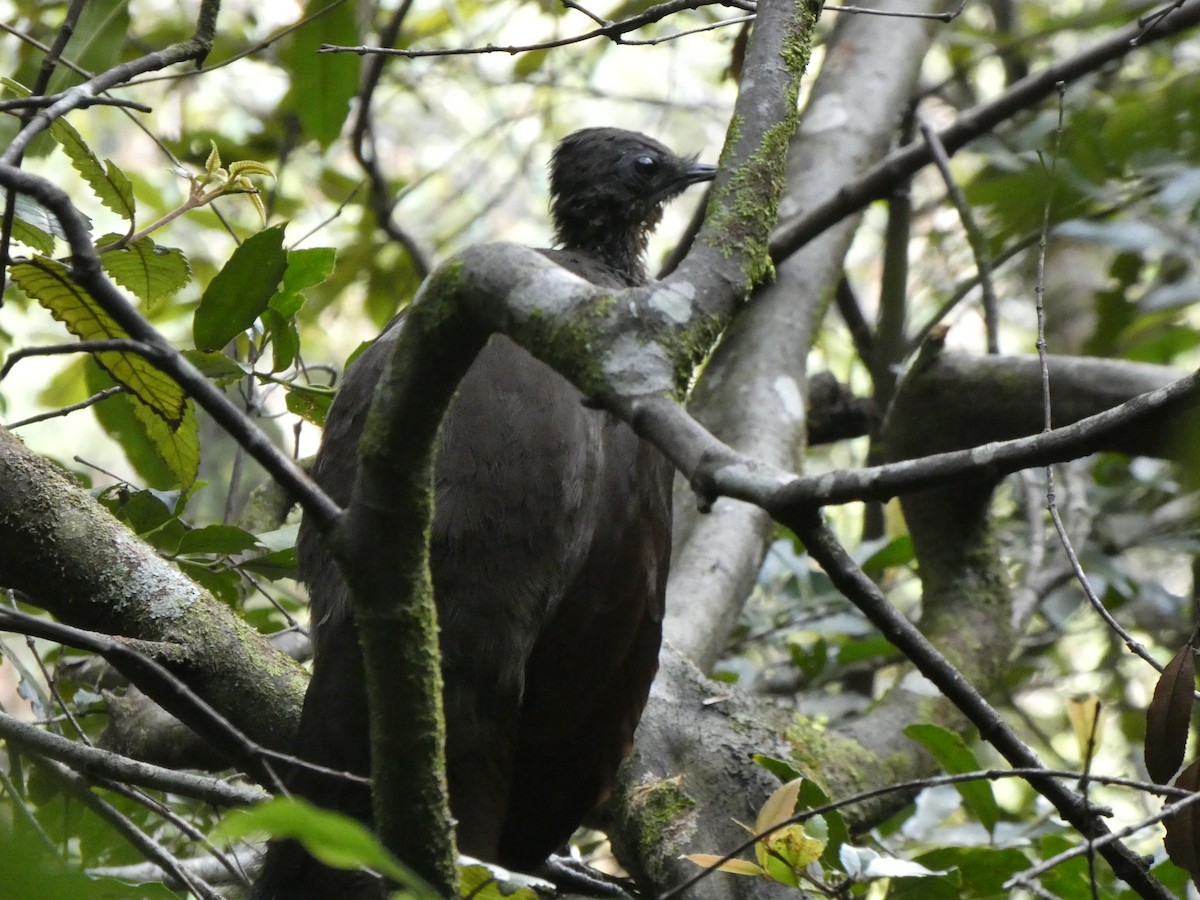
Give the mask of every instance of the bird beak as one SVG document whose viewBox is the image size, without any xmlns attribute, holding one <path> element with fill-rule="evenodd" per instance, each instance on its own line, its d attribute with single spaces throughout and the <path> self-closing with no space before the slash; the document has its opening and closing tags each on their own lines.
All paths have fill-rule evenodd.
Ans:
<svg viewBox="0 0 1200 900">
<path fill-rule="evenodd" d="M 689 186 L 695 184 L 709 181 L 713 179 L 717 173 L 719 167 L 711 164 L 695 162 L 693 161 L 688 166 L 684 173 L 682 181 L 685 186 Z"/>
</svg>

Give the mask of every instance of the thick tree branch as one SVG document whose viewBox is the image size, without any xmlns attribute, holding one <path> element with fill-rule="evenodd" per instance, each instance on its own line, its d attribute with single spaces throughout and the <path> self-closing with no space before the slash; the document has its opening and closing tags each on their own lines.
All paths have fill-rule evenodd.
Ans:
<svg viewBox="0 0 1200 900">
<path fill-rule="evenodd" d="M 847 218 L 777 267 L 775 280 L 761 287 L 737 317 L 707 364 L 689 402 L 689 411 L 710 431 L 742 453 L 789 471 L 799 468 L 805 440 L 804 400 L 808 351 L 822 319 L 858 222 Z M 899 111 L 905 109 L 936 26 L 928 22 L 861 16 L 839 18 L 788 155 L 787 188 L 779 210 L 785 216 L 820 203 L 887 152 Z M 775 526 L 761 508 L 728 500 L 716 500 L 707 516 L 700 513 L 691 492 L 680 480 L 675 505 L 675 537 L 664 629 L 667 638 L 706 672 L 714 665 L 753 585 Z M 880 5 L 887 10 L 927 11 L 948 6 L 940 0 L 888 0 Z"/>
<path fill-rule="evenodd" d="M 241 806 L 267 799 L 270 794 L 254 788 L 237 786 L 219 779 L 162 768 L 59 736 L 0 712 L 0 735 L 10 746 L 63 763 L 88 778 L 103 778 L 198 799 L 219 806 Z"/>
<path fill-rule="evenodd" d="M 301 667 L 271 647 L 267 640 L 194 584 L 115 519 L 59 469 L 30 451 L 8 432 L 0 429 L 0 584 L 19 590 L 63 621 L 87 629 L 171 646 L 181 660 L 172 667 L 199 695 L 254 740 L 274 746 L 287 746 L 298 719 L 306 681 Z M 138 679 L 158 700 L 188 721 L 189 710 L 142 679 Z"/>
</svg>

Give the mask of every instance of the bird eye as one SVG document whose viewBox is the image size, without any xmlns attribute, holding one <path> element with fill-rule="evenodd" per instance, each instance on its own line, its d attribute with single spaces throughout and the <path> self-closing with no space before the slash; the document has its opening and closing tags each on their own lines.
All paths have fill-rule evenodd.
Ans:
<svg viewBox="0 0 1200 900">
<path fill-rule="evenodd" d="M 652 175 L 658 167 L 658 161 L 649 155 L 641 155 L 636 158 L 634 162 L 637 172 L 642 175 Z"/>
</svg>

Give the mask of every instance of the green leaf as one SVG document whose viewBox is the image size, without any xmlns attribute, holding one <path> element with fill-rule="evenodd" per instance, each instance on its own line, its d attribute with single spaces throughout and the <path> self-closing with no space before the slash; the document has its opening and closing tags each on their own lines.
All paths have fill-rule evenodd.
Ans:
<svg viewBox="0 0 1200 900">
<path fill-rule="evenodd" d="M 350 101 L 358 90 L 360 57 L 353 53 L 317 53 L 322 43 L 351 46 L 359 43 L 354 3 L 329 4 L 329 0 L 310 0 L 305 6 L 304 17 L 314 17 L 295 30 L 290 47 L 286 45 L 281 53 L 286 69 L 292 73 L 292 84 L 283 104 L 284 108 L 295 112 L 306 134 L 317 141 L 323 149 L 328 147 L 339 135 L 350 108 Z"/>
<path fill-rule="evenodd" d="M 166 554 L 173 554 L 186 529 L 160 492 L 149 490 L 131 491 L 122 485 L 102 491 L 98 499 L 114 516 L 136 534 L 156 549 Z"/>
<path fill-rule="evenodd" d="M 194 316 L 193 335 L 197 349 L 214 351 L 222 348 L 237 335 L 248 329 L 265 309 L 284 275 L 287 264 L 287 255 L 283 248 L 284 226 L 280 225 L 263 230 L 244 241 L 235 251 L 204 292 Z"/>
<path fill-rule="evenodd" d="M 185 558 L 175 559 L 175 564 L 189 578 L 216 598 L 224 603 L 234 605 L 240 597 L 241 578 L 237 571 L 223 566 L 215 568 L 208 564 L 196 563 Z"/>
<path fill-rule="evenodd" d="M 876 550 L 865 560 L 861 563 L 861 567 L 869 574 L 874 575 L 880 573 L 889 568 L 908 564 L 915 559 L 911 536 L 906 533 L 889 541 L 883 546 Z"/>
<path fill-rule="evenodd" d="M 273 360 L 271 372 L 275 373 L 285 370 L 293 363 L 299 350 L 299 336 L 292 318 L 282 315 L 273 309 L 267 309 L 264 315 L 264 323 L 271 340 Z"/>
<path fill-rule="evenodd" d="M 292 386 L 288 388 L 285 401 L 288 410 L 294 414 L 318 426 L 323 426 L 325 419 L 334 396 L 334 391 L 313 387 Z"/>
<path fill-rule="evenodd" d="M 260 545 L 258 539 L 255 535 L 235 526 L 217 523 L 204 526 L 185 532 L 178 545 L 178 553 L 228 555 L 239 554 Z"/>
<path fill-rule="evenodd" d="M 888 894 L 889 900 L 988 900 L 1009 895 L 1002 887 L 1008 879 L 1030 866 L 1030 860 L 1018 849 L 997 849 L 990 847 L 954 847 L 937 849 L 917 857 L 914 861 L 932 870 L 950 870 L 947 875 L 919 880 L 911 879 L 898 879 L 892 882 Z"/>
<path fill-rule="evenodd" d="M 474 900 L 538 900 L 539 895 L 533 887 L 499 881 L 494 873 L 483 864 L 460 867 L 460 896 Z M 509 872 L 509 877 L 515 879 L 520 878 L 528 880 L 528 876 L 522 876 Z"/>
<path fill-rule="evenodd" d="M 825 848 L 822 854 L 822 859 L 826 867 L 832 869 L 840 869 L 839 849 L 850 841 L 849 830 L 841 813 L 835 810 L 818 816 L 806 823 L 806 829 L 811 833 L 817 833 L 816 823 L 823 821 L 827 831 Z M 798 809 L 811 809 L 823 806 L 830 802 L 830 798 L 820 786 L 807 777 L 802 784 L 798 799 Z"/>
<path fill-rule="evenodd" d="M 948 774 L 962 774 L 980 771 L 980 766 L 973 752 L 968 748 L 961 735 L 933 724 L 919 723 L 904 728 L 904 734 L 927 750 Z M 990 833 L 1001 815 L 989 781 L 981 779 L 954 784 L 966 805 Z"/>
<path fill-rule="evenodd" d="M 185 490 L 193 485 L 198 474 L 200 454 L 199 433 L 196 417 L 191 402 L 185 402 L 182 419 L 176 427 L 164 422 L 152 409 L 133 397 L 133 412 L 145 430 L 148 438 L 160 457 L 174 475 L 176 484 Z"/>
<path fill-rule="evenodd" d="M 184 350 L 183 354 L 203 375 L 213 381 L 219 386 L 225 386 L 239 380 L 249 373 L 248 369 L 223 353 L 192 350 Z"/>
<path fill-rule="evenodd" d="M 75 128 L 64 118 L 59 118 L 50 126 L 49 133 L 57 141 L 71 161 L 72 165 L 82 177 L 105 207 L 132 223 L 136 212 L 132 185 L 128 177 L 110 160 L 105 160 L 103 166 Z"/>
<path fill-rule="evenodd" d="M 273 581 L 285 578 L 297 578 L 297 560 L 294 548 L 271 552 L 259 557 L 243 561 L 239 564 L 242 569 L 252 572 Z"/>
<path fill-rule="evenodd" d="M 326 280 L 333 271 L 336 258 L 335 248 L 325 247 L 290 250 L 287 255 L 287 270 L 284 276 L 282 293 L 294 293 L 319 284 Z"/>
<path fill-rule="evenodd" d="M 12 825 L 0 825 L 0 896 L 23 900 L 59 900 L 66 898 L 81 900 L 168 900 L 176 895 L 161 884 L 128 885 L 113 879 L 93 877 L 65 865 L 45 843 L 43 837 L 24 824 L 26 820 L 20 816 L 14 816 Z M 108 823 L 96 822 L 97 829 L 107 829 L 110 841 L 120 840 Z M 92 813 L 76 804 L 73 811 L 77 817 L 71 821 L 78 823 L 80 815 L 86 815 L 91 822 Z"/>
<path fill-rule="evenodd" d="M 517 59 L 513 67 L 513 78 L 518 81 L 526 79 L 542 67 L 550 54 L 545 50 L 523 52 Z"/>
<path fill-rule="evenodd" d="M 13 238 L 43 256 L 53 253 L 55 236 L 63 237 L 61 225 L 46 209 L 26 195 L 18 194 L 14 205 L 14 217 Z M 6 203 L 7 193 L 0 187 L 0 209 Z"/>
<path fill-rule="evenodd" d="M 94 340 L 127 338 L 128 334 L 70 277 L 64 265 L 44 257 L 36 257 L 29 262 L 13 265 L 10 276 L 26 294 L 35 299 L 72 333 L 84 340 Z M 184 392 L 172 379 L 136 354 L 114 351 L 95 354 L 98 361 L 111 375 L 174 429 L 183 422 L 185 404 Z"/>
<path fill-rule="evenodd" d="M 112 67 L 119 59 L 125 43 L 130 20 L 128 0 L 89 0 L 84 6 L 73 33 L 62 55 L 89 72 L 100 72 Z M 85 77 L 60 64 L 51 79 L 47 93 L 54 94 L 83 81 Z"/>
<path fill-rule="evenodd" d="M 102 267 L 116 282 L 127 289 L 152 309 L 160 299 L 175 293 L 188 284 L 191 278 L 190 264 L 180 249 L 158 246 L 150 237 L 143 237 L 119 249 L 100 253 Z M 119 235 L 106 235 L 96 242 L 99 247 L 121 240 Z"/>
<path fill-rule="evenodd" d="M 289 838 L 298 840 L 312 856 L 328 866 L 343 869 L 370 868 L 382 873 L 409 890 L 418 890 L 420 896 L 437 900 L 437 894 L 418 876 L 393 857 L 364 825 L 353 818 L 316 807 L 298 798 L 278 797 L 252 807 L 233 811 L 221 821 L 211 835 L 213 841 L 227 844 L 237 839 L 266 834 L 276 838 Z"/>
<path fill-rule="evenodd" d="M 770 772 L 783 783 L 787 783 L 799 778 L 803 777 L 803 773 L 796 769 L 790 762 L 760 754 L 755 754 L 752 758 L 755 763 Z"/>
</svg>

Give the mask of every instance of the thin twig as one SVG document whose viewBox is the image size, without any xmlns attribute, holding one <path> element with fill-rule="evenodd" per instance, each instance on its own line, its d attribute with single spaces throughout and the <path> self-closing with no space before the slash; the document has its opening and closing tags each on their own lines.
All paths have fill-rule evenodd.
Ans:
<svg viewBox="0 0 1200 900">
<path fill-rule="evenodd" d="M 140 828 L 121 812 L 93 792 L 85 779 L 61 764 L 43 759 L 41 767 L 67 786 L 73 796 L 107 823 L 145 857 L 153 861 L 205 900 L 220 900 L 219 896 L 210 886 L 181 867 L 178 860 L 157 842 L 142 832 Z"/>
<path fill-rule="evenodd" d="M 34 415 L 19 421 L 8 423 L 4 426 L 11 431 L 29 425 L 68 415 L 73 412 L 80 411 L 118 394 L 127 393 L 128 389 L 122 385 L 116 385 L 105 389 L 79 402 L 48 412 Z"/>
<path fill-rule="evenodd" d="M 969 783 L 986 780 L 996 781 L 1033 776 L 1044 776 L 1074 781 L 1079 779 L 1083 773 L 1070 770 L 1034 768 L 1015 768 L 1003 770 L 989 770 L 915 779 L 865 791 L 801 811 L 769 828 L 754 834 L 705 867 L 696 875 L 658 895 L 654 900 L 672 900 L 683 895 L 700 880 L 718 870 L 721 865 L 734 859 L 764 838 L 795 824 L 802 824 L 817 817 L 894 793 L 909 794 L 928 788 Z M 1130 788 L 1189 802 L 1196 802 L 1192 793 L 1187 790 L 1120 777 L 1092 775 L 1092 780 L 1099 784 Z M 1148 826 L 1154 822 L 1140 822 L 1128 828 L 1130 834 Z"/>
<path fill-rule="evenodd" d="M 989 354 L 999 354 L 999 320 L 998 303 L 993 280 L 991 255 L 984 235 L 975 218 L 967 199 L 950 168 L 949 157 L 936 131 L 918 111 L 916 115 L 917 124 L 930 149 L 933 161 L 942 177 L 948 196 L 958 213 L 976 264 L 982 295 L 987 348 Z"/>
<path fill-rule="evenodd" d="M 845 550 L 819 514 L 813 513 L 782 522 L 792 528 L 837 588 L 856 605 L 890 642 L 897 647 L 980 732 L 980 736 L 994 747 L 1011 765 L 1024 768 L 1041 768 L 1038 758 L 1001 716 L 933 645 L 887 601 L 878 587 L 862 571 Z M 1027 777 L 1028 783 L 1054 805 L 1062 817 L 1087 838 L 1111 834 L 1101 817 L 1076 793 L 1049 776 L 1041 774 Z M 1146 871 L 1139 857 L 1123 844 L 1113 841 L 1096 844 L 1116 874 L 1143 897 L 1168 899 L 1172 894 Z"/>
<path fill-rule="evenodd" d="M 523 45 L 488 45 L 458 48 L 406 49 L 360 45 L 349 46 L 322 44 L 318 53 L 353 53 L 361 55 L 395 56 L 410 59 L 436 57 L 480 55 L 498 53 L 511 55 L 549 50 L 606 37 L 615 44 L 638 45 L 658 43 L 688 34 L 752 20 L 754 14 L 724 20 L 686 31 L 655 39 L 627 40 L 624 35 L 661 21 L 679 12 L 715 5 L 714 0 L 672 0 L 651 7 L 639 14 L 618 22 L 610 22 L 584 33 Z"/>
<path fill-rule="evenodd" d="M 882 17 L 895 17 L 933 20 L 948 23 L 952 21 L 960 15 L 966 4 L 967 0 L 961 0 L 957 8 L 951 12 L 931 13 L 927 12 L 891 11 L 868 7 L 845 6 L 830 4 L 824 6 L 824 10 L 843 14 L 868 15 Z"/>
<path fill-rule="evenodd" d="M 938 133 L 942 143 L 951 155 L 980 136 L 991 133 L 997 125 L 1050 96 L 1060 82 L 1069 83 L 1129 54 L 1143 29 L 1135 23 L 1122 29 L 1078 54 L 1022 79 L 993 100 L 961 113 L 954 124 Z M 857 180 L 840 188 L 834 195 L 801 214 L 781 223 L 774 231 L 770 245 L 771 259 L 778 264 L 810 240 L 844 218 L 859 211 L 875 200 L 885 197 L 893 184 L 908 178 L 931 160 L 929 146 L 922 141 L 897 150 L 871 167 Z M 1168 38 L 1200 23 L 1200 2 L 1179 9 L 1158 23 L 1158 28 L 1143 36 L 1140 46 Z"/>
<path fill-rule="evenodd" d="M 48 107 L 62 99 L 64 95 L 60 93 L 46 96 L 34 96 L 12 100 L 0 101 L 0 112 L 7 112 L 23 109 L 39 109 Z M 78 108 L 84 109 L 96 106 L 106 106 L 127 109 L 145 113 L 149 113 L 153 111 L 152 107 L 142 103 L 126 99 L 104 96 L 89 97 L 79 104 Z"/>
<path fill-rule="evenodd" d="M 175 708 L 187 707 L 194 722 L 203 723 L 204 733 L 219 750 L 240 764 L 244 764 L 275 791 L 282 791 L 283 787 L 268 760 L 277 755 L 253 741 L 189 688 L 182 680 L 154 658 L 136 648 L 134 642 L 97 634 L 10 609 L 0 608 L 0 629 L 44 638 L 99 654 L 134 682 L 140 684 L 153 684 L 156 689 L 156 699 L 172 698 Z"/>
</svg>

